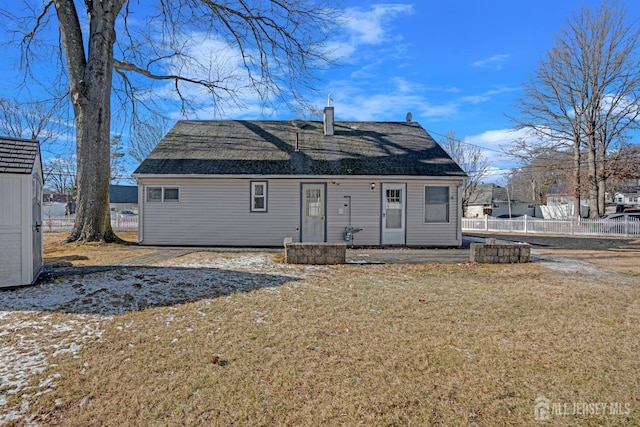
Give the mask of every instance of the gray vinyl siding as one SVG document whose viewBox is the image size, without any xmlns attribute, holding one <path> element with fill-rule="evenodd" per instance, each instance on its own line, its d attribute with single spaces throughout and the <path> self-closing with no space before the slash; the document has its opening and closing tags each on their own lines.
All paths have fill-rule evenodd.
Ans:
<svg viewBox="0 0 640 427">
<path fill-rule="evenodd" d="M 268 188 L 267 212 L 250 212 L 250 180 L 182 180 L 143 180 L 141 220 L 142 243 L 153 245 L 205 245 L 228 246 L 281 246 L 285 237 L 297 237 L 299 222 L 299 190 L 296 182 L 269 181 Z M 164 186 L 180 187 L 179 202 L 146 202 L 146 186 Z"/>
<path fill-rule="evenodd" d="M 326 241 L 331 242 L 342 242 L 344 229 L 349 225 L 349 197 L 351 202 L 351 226 L 363 229 L 354 236 L 354 245 L 379 245 L 381 240 L 381 187 L 383 182 L 407 183 L 406 244 L 420 246 L 459 246 L 458 229 L 459 225 L 457 181 L 389 180 L 376 178 L 368 179 L 271 179 L 258 177 L 250 179 L 165 179 L 140 177 L 140 236 L 142 244 L 151 245 L 242 246 L 282 246 L 284 237 L 292 237 L 294 241 L 300 241 L 301 183 L 321 183 L 326 185 Z M 450 223 L 424 223 L 424 184 L 447 185 L 451 187 Z M 250 212 L 250 181 L 268 181 L 267 212 Z M 150 186 L 180 187 L 179 203 L 146 202 L 146 189 Z M 376 183 L 375 191 L 371 191 L 370 186 L 372 182 Z"/>
<path fill-rule="evenodd" d="M 350 196 L 351 206 L 351 227 L 362 228 L 360 232 L 354 234 L 353 245 L 380 245 L 380 214 L 381 210 L 380 187 L 379 181 L 371 180 L 358 180 L 348 181 L 338 180 L 335 184 L 330 180 L 327 189 L 327 216 L 328 220 L 327 231 L 327 239 L 330 243 L 343 241 L 344 230 L 349 224 L 349 207 L 344 205 L 349 203 L 349 198 L 344 196 Z M 373 193 L 370 189 L 371 182 L 377 182 L 377 187 Z M 342 215 L 338 212 L 342 208 Z"/>
<path fill-rule="evenodd" d="M 457 182 L 429 181 L 420 181 L 407 183 L 407 245 L 422 246 L 459 246 L 461 243 L 461 237 L 459 234 L 459 227 L 461 208 L 459 197 Z M 449 186 L 449 194 L 450 198 L 449 209 L 449 222 L 445 223 L 424 223 L 424 211 L 425 207 L 424 192 L 425 185 L 442 186 Z"/>
</svg>

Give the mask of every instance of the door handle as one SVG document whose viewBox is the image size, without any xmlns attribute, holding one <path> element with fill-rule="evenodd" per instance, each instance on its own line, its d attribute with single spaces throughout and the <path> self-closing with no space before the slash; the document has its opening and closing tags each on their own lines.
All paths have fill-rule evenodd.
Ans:
<svg viewBox="0 0 640 427">
<path fill-rule="evenodd" d="M 36 221 L 35 228 L 36 228 L 36 232 L 40 232 L 42 225 L 42 224 Z"/>
</svg>

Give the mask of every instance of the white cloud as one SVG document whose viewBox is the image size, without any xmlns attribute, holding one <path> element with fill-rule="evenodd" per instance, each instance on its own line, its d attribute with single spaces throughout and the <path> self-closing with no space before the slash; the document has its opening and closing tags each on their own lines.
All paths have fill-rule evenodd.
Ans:
<svg viewBox="0 0 640 427">
<path fill-rule="evenodd" d="M 386 41 L 387 35 L 385 25 L 387 22 L 399 14 L 409 14 L 413 13 L 413 6 L 405 4 L 380 4 L 378 5 L 373 5 L 371 9 L 367 11 L 353 8 L 347 10 L 347 18 L 345 28 L 351 32 L 351 38 L 361 44 L 378 44 Z"/>
<path fill-rule="evenodd" d="M 344 81 L 334 81 L 325 89 L 325 93 L 331 92 L 338 120 L 403 120 L 407 112 L 412 112 L 415 121 L 422 121 L 460 120 L 464 115 L 469 114 L 469 107 L 491 101 L 492 97 L 516 89 L 505 87 L 488 90 L 478 95 L 454 96 L 461 91 L 455 87 L 442 87 L 428 86 L 404 77 L 395 77 L 381 84 L 372 85 L 366 82 L 361 83 L 356 79 Z M 326 100 L 318 99 L 316 106 L 326 106 Z"/>
<path fill-rule="evenodd" d="M 259 95 L 252 89 L 243 66 L 242 54 L 237 47 L 206 33 L 191 33 L 184 42 L 182 54 L 193 59 L 184 65 L 175 61 L 163 64 L 168 73 L 173 73 L 195 79 L 214 79 L 225 77 L 220 86 L 231 87 L 238 96 L 241 106 L 229 104 L 223 106 L 223 116 L 234 117 L 254 117 L 271 113 L 263 109 Z M 352 86 L 354 81 L 364 81 L 378 76 L 377 69 L 385 62 L 378 46 L 373 54 L 367 47 L 388 44 L 398 53 L 397 45 L 403 38 L 392 33 L 392 21 L 399 16 L 414 13 L 413 5 L 407 4 L 378 4 L 360 8 L 346 8 L 343 23 L 343 31 L 338 35 L 339 39 L 328 46 L 333 58 L 347 62 L 366 64 L 351 74 L 352 81 L 347 84 Z M 196 105 L 203 107 L 189 117 L 211 119 L 220 116 L 219 107 L 212 107 L 211 94 L 202 86 L 185 84 L 181 86 L 181 95 Z M 359 118 L 365 117 L 374 118 L 376 113 L 383 113 L 389 108 L 384 106 L 389 97 L 382 94 L 371 98 L 363 96 L 358 97 L 367 105 L 366 110 L 361 106 L 352 114 Z M 173 81 L 154 93 L 159 99 L 166 99 L 178 106 L 179 100 Z M 393 87 L 403 94 L 417 93 L 419 89 L 413 88 L 410 81 L 398 78 Z M 177 111 L 168 115 L 176 119 L 181 118 L 181 114 Z M 397 95 L 393 95 L 403 110 L 405 102 L 401 101 Z M 336 93 L 334 81 L 327 92 Z M 357 101 L 351 99 L 344 104 L 358 105 Z M 326 99 L 317 105 L 325 105 Z M 369 56 L 366 60 L 362 60 L 362 56 Z M 456 88 L 447 88 L 453 92 Z M 420 103 L 414 98 L 413 103 Z"/>
<path fill-rule="evenodd" d="M 366 10 L 359 8 L 349 8 L 345 10 L 344 24 L 342 27 L 344 31 L 344 35 L 342 39 L 334 42 L 330 45 L 330 49 L 338 59 L 347 60 L 357 53 L 360 47 L 368 45 L 378 45 L 393 40 L 398 41 L 403 39 L 398 36 L 391 36 L 389 22 L 399 15 L 405 15 L 414 13 L 413 5 L 405 4 L 378 4 L 372 6 Z"/>
<path fill-rule="evenodd" d="M 164 65 L 167 74 L 175 74 L 195 81 L 204 80 L 216 82 L 218 98 L 224 102 L 214 105 L 211 92 L 205 86 L 183 82 L 179 84 L 180 88 L 180 94 L 176 93 L 174 81 L 168 82 L 152 94 L 158 99 L 171 101 L 175 107 L 180 104 L 180 97 L 188 100 L 192 105 L 196 106 L 197 111 L 189 114 L 189 118 L 200 119 L 213 119 L 221 116 L 236 116 L 253 112 L 255 116 L 262 114 L 260 95 L 253 89 L 242 60 L 242 53 L 237 46 L 228 44 L 224 41 L 209 34 L 201 33 L 191 33 L 188 39 L 184 41 L 180 59 L 170 58 Z M 183 118 L 181 113 L 176 110 L 167 115 L 174 119 Z M 229 91 L 229 96 L 224 95 L 225 90 Z"/>
<path fill-rule="evenodd" d="M 505 129 L 489 130 L 477 135 L 468 136 L 464 138 L 465 142 L 488 149 L 500 151 L 503 146 L 511 144 L 514 141 L 525 136 L 526 132 L 522 130 L 518 130 L 507 128 Z"/>
<path fill-rule="evenodd" d="M 507 54 L 498 54 L 485 59 L 479 60 L 472 63 L 472 66 L 481 68 L 488 67 L 493 67 L 499 70 L 501 69 L 503 64 L 511 57 Z"/>
<path fill-rule="evenodd" d="M 504 176 L 511 168 L 519 166 L 519 162 L 515 159 L 508 156 L 505 152 L 514 142 L 520 139 L 524 139 L 533 144 L 537 144 L 540 140 L 529 131 L 522 129 L 505 128 L 501 129 L 489 130 L 477 135 L 467 136 L 463 138 L 464 142 L 481 148 L 487 159 L 494 170 L 493 175 L 500 176 Z"/>
</svg>

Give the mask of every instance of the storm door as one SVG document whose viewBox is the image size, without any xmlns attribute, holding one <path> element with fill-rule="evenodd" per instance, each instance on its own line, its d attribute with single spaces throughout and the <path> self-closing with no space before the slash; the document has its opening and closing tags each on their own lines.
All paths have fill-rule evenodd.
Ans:
<svg viewBox="0 0 640 427">
<path fill-rule="evenodd" d="M 406 185 L 397 183 L 382 183 L 382 244 L 406 244 L 405 235 Z"/>
<path fill-rule="evenodd" d="M 301 214 L 302 218 L 301 239 L 302 242 L 325 242 L 325 219 L 326 215 L 325 202 L 325 184 L 302 184 L 302 199 Z"/>
</svg>

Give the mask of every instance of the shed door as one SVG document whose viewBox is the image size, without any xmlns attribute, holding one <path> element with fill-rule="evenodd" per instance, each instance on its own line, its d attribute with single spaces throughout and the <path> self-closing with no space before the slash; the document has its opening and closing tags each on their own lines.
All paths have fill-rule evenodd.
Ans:
<svg viewBox="0 0 640 427">
<path fill-rule="evenodd" d="M 324 184 L 302 184 L 301 213 L 302 218 L 301 237 L 302 242 L 325 242 L 325 189 Z"/>
<path fill-rule="evenodd" d="M 42 266 L 43 259 L 42 258 L 43 243 L 42 232 L 43 234 L 42 225 L 42 186 L 38 179 L 33 178 L 32 222 L 32 241 L 33 247 L 32 246 L 33 257 L 33 270 L 34 280 L 39 273 Z"/>
<path fill-rule="evenodd" d="M 382 183 L 382 244 L 405 244 L 405 232 L 406 188 L 406 184 L 386 183 Z"/>
</svg>

